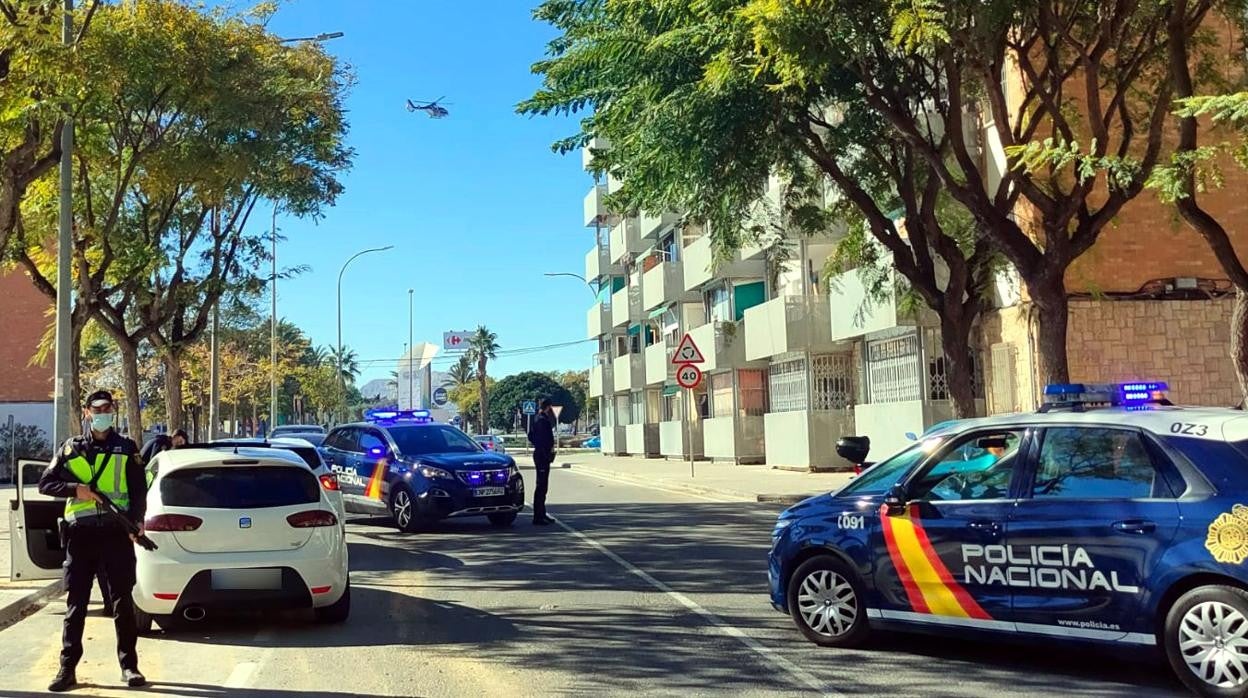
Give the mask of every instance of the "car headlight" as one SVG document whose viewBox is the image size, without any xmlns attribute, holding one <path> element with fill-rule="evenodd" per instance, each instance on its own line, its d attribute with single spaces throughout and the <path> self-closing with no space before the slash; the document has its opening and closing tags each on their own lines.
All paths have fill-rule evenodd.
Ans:
<svg viewBox="0 0 1248 698">
<path fill-rule="evenodd" d="M 515 476 L 519 474 L 518 466 L 514 465 L 508 466 L 508 477 L 510 478 Z"/>
<path fill-rule="evenodd" d="M 788 527 L 794 523 L 795 519 L 778 519 L 773 529 L 771 536 L 773 544 L 783 535 L 783 533 Z"/>
<path fill-rule="evenodd" d="M 454 480 L 454 476 L 447 470 L 426 465 L 423 465 L 418 468 L 418 472 L 424 477 L 432 479 Z"/>
</svg>

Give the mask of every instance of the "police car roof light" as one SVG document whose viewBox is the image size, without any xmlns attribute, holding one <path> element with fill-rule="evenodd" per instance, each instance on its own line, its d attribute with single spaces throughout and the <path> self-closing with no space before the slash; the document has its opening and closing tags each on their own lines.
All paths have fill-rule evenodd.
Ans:
<svg viewBox="0 0 1248 698">
<path fill-rule="evenodd" d="M 1051 384 L 1045 387 L 1043 411 L 1059 407 L 1070 407 L 1081 411 L 1086 405 L 1097 404 L 1124 407 L 1130 410 L 1149 409 L 1150 405 L 1170 405 L 1164 394 L 1168 387 L 1164 381 L 1138 381 L 1126 383 L 1086 384 L 1081 383 L 1059 384 Z"/>
<path fill-rule="evenodd" d="M 433 422 L 430 410 L 421 409 L 417 410 L 371 410 L 365 413 L 365 420 L 374 423 L 391 423 L 396 422 L 429 423 Z"/>
</svg>

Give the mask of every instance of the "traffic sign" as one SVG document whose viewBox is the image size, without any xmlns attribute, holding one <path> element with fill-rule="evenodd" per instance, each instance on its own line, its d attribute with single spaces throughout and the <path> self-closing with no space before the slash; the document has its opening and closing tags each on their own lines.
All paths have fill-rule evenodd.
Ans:
<svg viewBox="0 0 1248 698">
<path fill-rule="evenodd" d="M 697 364 L 705 362 L 705 358 L 694 342 L 691 336 L 686 333 L 677 346 L 670 362 L 677 365 L 688 364 Z"/>
<path fill-rule="evenodd" d="M 556 420 L 558 419 L 560 415 L 563 410 L 563 406 L 557 405 L 553 405 L 551 409 L 554 413 Z"/>
<path fill-rule="evenodd" d="M 433 392 L 432 397 L 434 404 L 440 407 L 446 405 L 449 399 L 448 392 L 445 388 L 440 387 Z"/>
<path fill-rule="evenodd" d="M 528 400 L 523 402 L 522 408 L 522 412 L 527 415 L 532 415 L 536 414 L 537 410 L 537 402 L 532 400 Z"/>
<path fill-rule="evenodd" d="M 703 373 L 696 365 L 690 364 L 683 364 L 677 369 L 676 376 L 677 382 L 680 386 L 691 390 L 697 388 L 700 384 L 703 377 Z"/>
<path fill-rule="evenodd" d="M 474 333 L 470 331 L 448 331 L 443 333 L 444 345 L 443 349 L 448 352 L 465 351 L 468 349 L 470 339 Z"/>
</svg>

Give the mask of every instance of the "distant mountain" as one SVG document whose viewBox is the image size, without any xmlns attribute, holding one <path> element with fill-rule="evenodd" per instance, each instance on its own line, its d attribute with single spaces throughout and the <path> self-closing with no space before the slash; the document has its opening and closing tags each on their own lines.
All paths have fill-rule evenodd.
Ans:
<svg viewBox="0 0 1248 698">
<path fill-rule="evenodd" d="M 367 399 L 379 399 L 394 400 L 397 396 L 397 390 L 393 384 L 387 379 L 375 379 L 365 384 L 360 388 L 360 392 L 363 397 Z"/>
</svg>

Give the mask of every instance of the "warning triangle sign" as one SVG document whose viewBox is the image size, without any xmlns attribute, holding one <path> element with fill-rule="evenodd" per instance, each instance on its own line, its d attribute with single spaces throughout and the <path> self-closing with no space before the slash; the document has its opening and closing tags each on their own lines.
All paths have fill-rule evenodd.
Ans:
<svg viewBox="0 0 1248 698">
<path fill-rule="evenodd" d="M 691 336 L 686 333 L 677 346 L 672 358 L 672 363 L 677 365 L 684 364 L 699 364 L 705 362 L 705 358 L 694 342 Z"/>
</svg>

